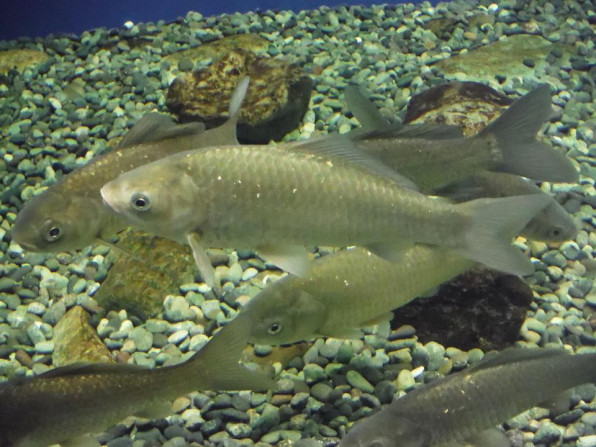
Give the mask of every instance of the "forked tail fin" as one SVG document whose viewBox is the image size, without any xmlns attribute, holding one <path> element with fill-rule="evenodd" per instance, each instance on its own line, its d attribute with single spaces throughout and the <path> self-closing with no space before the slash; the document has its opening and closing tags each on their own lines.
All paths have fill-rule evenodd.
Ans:
<svg viewBox="0 0 596 447">
<path fill-rule="evenodd" d="M 529 275 L 535 270 L 528 258 L 517 248 L 511 245 L 510 241 L 538 212 L 550 203 L 550 196 L 542 194 L 532 194 L 534 195 L 517 196 L 495 199 L 479 199 L 455 205 L 471 218 L 470 224 L 464 235 L 465 243 L 455 251 L 487 266 L 507 273 L 519 275 Z"/>
<path fill-rule="evenodd" d="M 496 120 L 487 126 L 476 138 L 480 138 L 493 135 L 496 139 L 502 154 L 502 163 L 494 170 L 520 175 L 540 181 L 563 182 L 578 182 L 578 171 L 567 157 L 550 146 L 536 139 L 536 134 L 545 121 L 549 118 L 551 111 L 551 99 L 549 86 L 544 84 L 517 100 Z"/>
</svg>

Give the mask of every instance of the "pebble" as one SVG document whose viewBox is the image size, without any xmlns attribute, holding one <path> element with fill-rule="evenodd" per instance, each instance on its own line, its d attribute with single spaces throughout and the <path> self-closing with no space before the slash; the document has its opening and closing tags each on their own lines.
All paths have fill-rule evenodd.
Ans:
<svg viewBox="0 0 596 447">
<path fill-rule="evenodd" d="M 354 387 L 359 389 L 364 392 L 369 393 L 373 393 L 374 389 L 373 385 L 364 378 L 359 372 L 354 370 L 351 370 L 346 373 L 346 379 L 349 384 Z"/>
</svg>

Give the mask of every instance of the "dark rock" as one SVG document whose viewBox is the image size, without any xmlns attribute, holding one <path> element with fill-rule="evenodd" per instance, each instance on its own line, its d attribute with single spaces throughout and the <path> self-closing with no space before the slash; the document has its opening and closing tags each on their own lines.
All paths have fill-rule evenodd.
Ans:
<svg viewBox="0 0 596 447">
<path fill-rule="evenodd" d="M 454 125 L 460 126 L 465 135 L 474 135 L 490 121 L 501 113 L 501 109 L 511 104 L 512 100 L 506 96 L 483 84 L 475 82 L 451 82 L 435 86 L 413 97 L 408 104 L 406 114 L 404 118 L 404 123 L 421 122 Z"/>
<path fill-rule="evenodd" d="M 263 143 L 280 139 L 298 125 L 308 107 L 312 86 L 312 81 L 299 66 L 286 63 L 278 60 L 260 56 L 242 49 L 234 49 L 208 67 L 198 72 L 181 74 L 172 82 L 167 95 L 167 107 L 183 121 L 202 121 L 209 127 L 218 126 L 226 120 L 229 101 L 235 87 L 242 78 L 248 74 L 251 78 L 251 83 L 240 116 L 238 128 L 238 137 L 242 142 Z"/>
<path fill-rule="evenodd" d="M 479 348 L 484 351 L 505 349 L 516 341 L 527 311 L 533 299 L 530 287 L 518 277 L 483 268 L 477 268 L 459 276 L 452 281 L 441 286 L 437 295 L 429 299 L 415 300 L 397 311 L 391 325 L 393 330 L 407 323 L 416 328 L 419 340 L 423 343 L 435 341 L 445 346 L 452 346 L 464 350 Z"/>
<path fill-rule="evenodd" d="M 136 230 L 128 229 L 120 234 L 120 239 L 117 246 L 123 250 L 111 268 L 107 277 L 98 290 L 94 297 L 100 305 L 108 310 L 115 310 L 124 309 L 144 320 L 154 316 L 162 310 L 163 297 L 168 294 L 178 294 L 179 285 L 193 280 L 194 264 L 190 250 L 186 247 L 172 241 L 150 235 Z"/>
</svg>

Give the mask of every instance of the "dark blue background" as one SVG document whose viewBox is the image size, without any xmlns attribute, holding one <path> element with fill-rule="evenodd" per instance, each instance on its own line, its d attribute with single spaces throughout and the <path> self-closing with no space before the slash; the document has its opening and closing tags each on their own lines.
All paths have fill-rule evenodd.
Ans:
<svg viewBox="0 0 596 447">
<path fill-rule="evenodd" d="M 168 21 L 184 15 L 190 10 L 197 11 L 207 16 L 225 13 L 272 9 L 276 10 L 289 9 L 297 11 L 303 9 L 314 9 L 322 5 L 333 6 L 345 4 L 383 4 L 383 0 L 213 0 L 63 0 L 2 0 L 0 8 L 0 41 L 25 36 L 29 37 L 46 36 L 51 33 L 80 33 L 85 30 L 102 26 L 108 28 L 120 27 L 128 20 L 135 22 L 155 22 L 161 19 Z M 384 0 L 386 3 L 403 3 L 403 1 L 392 2 L 388 0 Z M 418 4 L 421 0 L 409 0 Z"/>
</svg>

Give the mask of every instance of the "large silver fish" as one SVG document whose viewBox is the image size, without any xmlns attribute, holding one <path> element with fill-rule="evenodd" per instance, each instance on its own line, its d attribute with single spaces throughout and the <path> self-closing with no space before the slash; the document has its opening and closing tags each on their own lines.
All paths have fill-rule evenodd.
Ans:
<svg viewBox="0 0 596 447">
<path fill-rule="evenodd" d="M 320 336 L 344 338 L 359 337 L 361 327 L 389 319 L 393 309 L 403 306 L 417 297 L 425 294 L 473 266 L 474 262 L 443 248 L 421 245 L 416 245 L 409 248 L 397 262 L 391 262 L 384 260 L 362 248 L 342 250 L 315 260 L 309 274 L 304 278 L 289 275 L 269 285 L 249 301 L 237 318 L 239 323 L 243 317 L 249 320 L 251 328 L 248 340 L 253 343 L 276 345 L 312 339 Z"/>
<path fill-rule="evenodd" d="M 101 190 L 103 198 L 114 211 L 132 224 L 158 235 L 189 244 L 193 250 L 198 267 L 207 283 L 215 284 L 212 268 L 204 251 L 204 247 L 230 247 L 254 249 L 287 271 L 303 276 L 310 266 L 304 246 L 315 245 L 342 246 L 355 245 L 365 246 L 386 259 L 396 259 L 406 246 L 416 242 L 449 247 L 469 258 L 506 272 L 525 275 L 534 271 L 531 263 L 520 251 L 510 245 L 510 239 L 548 202 L 548 198 L 540 195 L 495 199 L 481 199 L 456 205 L 433 199 L 400 185 L 393 172 L 373 157 L 369 158 L 352 146 L 348 139 L 339 135 L 331 135 L 323 138 L 273 146 L 233 146 L 211 147 L 170 156 L 131 171 L 106 184 Z"/>
<path fill-rule="evenodd" d="M 231 327 L 225 327 L 218 333 L 199 351 L 188 360 L 178 365 L 151 369 L 125 364 L 77 364 L 56 369 L 35 377 L 29 377 L 6 382 L 0 384 L 0 446 L 5 447 L 41 447 L 57 443 L 78 442 L 92 445 L 93 439 L 86 435 L 101 431 L 127 417 L 133 415 L 148 417 L 165 417 L 171 409 L 169 401 L 196 390 L 264 390 L 273 388 L 275 382 L 260 374 L 249 370 L 238 363 L 242 351 L 245 346 L 249 327 L 240 322 Z"/>
<path fill-rule="evenodd" d="M 474 137 L 464 138 L 455 127 L 430 125 L 412 126 L 391 125 L 356 88 L 346 88 L 345 97 L 355 117 L 363 124 L 363 128 L 348 134 L 360 148 L 382 160 L 386 164 L 410 179 L 424 192 L 431 193 L 455 181 L 459 181 L 482 171 L 488 170 L 511 173 L 540 181 L 563 182 L 577 182 L 579 173 L 568 158 L 545 143 L 536 140 L 536 134 L 551 114 L 551 99 L 549 85 L 542 85 L 515 101 L 503 114 Z"/>
<path fill-rule="evenodd" d="M 549 197 L 550 204 L 540 211 L 536 215 L 522 230 L 520 234 L 534 240 L 553 242 L 559 242 L 574 239 L 578 232 L 578 226 L 574 220 L 562 206 L 553 198 L 527 179 L 511 174 L 486 171 L 472 176 L 465 180 L 448 186 L 437 194 L 461 201 L 466 201 L 481 197 L 504 197 L 516 195 L 537 194 L 543 194 Z"/>
<path fill-rule="evenodd" d="M 213 145 L 238 144 L 236 137 L 236 125 L 239 111 L 247 89 L 249 79 L 245 78 L 238 86 L 230 102 L 228 121 L 217 128 L 205 130 L 203 123 L 176 125 L 169 116 L 152 113 L 142 118 L 131 130 L 115 150 L 97 158 L 90 163 L 70 173 L 39 195 L 30 200 L 18 215 L 12 231 L 12 238 L 27 250 L 52 252 L 81 249 L 126 227 L 126 223 L 117 217 L 104 205 L 99 191 L 104 184 L 121 174 L 142 165 L 172 154 L 191 149 Z"/>
<path fill-rule="evenodd" d="M 475 366 L 422 386 L 398 399 L 377 413 L 358 422 L 340 442 L 340 447 L 417 447 L 462 446 L 474 438 L 474 446 L 509 445 L 501 433 L 500 444 L 487 442 L 499 442 L 498 431 L 490 429 L 525 410 L 555 398 L 560 393 L 577 385 L 596 381 L 596 354 L 570 355 L 560 349 L 529 349 L 513 348 L 505 351 Z"/>
<path fill-rule="evenodd" d="M 553 149 L 535 140 L 535 133 L 550 114 L 550 95 L 548 86 L 544 85 L 536 89 L 517 101 L 498 119 L 478 136 L 464 139 L 458 129 L 452 126 L 423 125 L 419 126 L 401 126 L 389 123 L 355 86 L 346 87 L 345 98 L 362 127 L 349 134 L 360 147 L 412 180 L 422 191 L 464 200 L 470 200 L 481 197 L 501 197 L 530 194 L 546 194 L 530 182 L 509 172 L 541 180 L 577 182 L 577 174 L 569 161 L 553 153 Z M 573 239 L 577 233 L 577 226 L 571 217 L 552 197 L 551 204 L 535 216 L 520 233 L 532 239 L 555 242 Z M 508 135 L 509 131 L 519 133 L 518 139 Z"/>
</svg>

